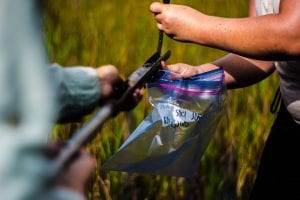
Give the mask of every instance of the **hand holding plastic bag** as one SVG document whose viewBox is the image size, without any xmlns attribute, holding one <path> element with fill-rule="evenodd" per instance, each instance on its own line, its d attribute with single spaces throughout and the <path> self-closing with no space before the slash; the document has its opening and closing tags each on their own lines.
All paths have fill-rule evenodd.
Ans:
<svg viewBox="0 0 300 200">
<path fill-rule="evenodd" d="M 108 170 L 145 173 L 190 177 L 196 172 L 201 156 L 204 152 L 212 135 L 215 131 L 217 125 L 224 114 L 226 101 L 224 77 L 223 69 L 222 68 L 194 76 L 187 79 L 183 79 L 177 74 L 165 70 L 161 70 L 148 85 L 149 93 L 149 102 L 155 107 L 151 112 L 141 123 L 114 155 L 104 164 L 103 169 Z"/>
</svg>

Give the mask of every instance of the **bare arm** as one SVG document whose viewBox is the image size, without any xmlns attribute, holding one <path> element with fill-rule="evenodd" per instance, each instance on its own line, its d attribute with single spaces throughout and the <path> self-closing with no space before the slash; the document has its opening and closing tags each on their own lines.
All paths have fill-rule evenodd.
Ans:
<svg viewBox="0 0 300 200">
<path fill-rule="evenodd" d="M 249 86 L 258 82 L 264 79 L 270 75 L 275 69 L 274 62 L 270 61 L 261 61 L 244 57 L 239 56 L 234 54 L 229 54 L 214 62 L 215 65 L 223 67 L 225 71 L 225 80 L 228 88 L 239 88 Z M 249 0 L 249 17 L 256 17 L 255 4 L 255 0 Z"/>
<path fill-rule="evenodd" d="M 180 74 L 185 78 L 191 77 L 191 76 L 212 70 L 221 67 L 224 69 L 225 75 L 225 81 L 228 88 L 231 89 L 240 88 L 252 85 L 266 78 L 273 72 L 275 68 L 273 62 L 265 61 L 261 61 L 250 59 L 233 54 L 229 54 L 212 63 L 208 63 L 197 66 L 193 66 L 186 64 L 182 63 L 178 63 L 170 65 L 163 64 L 163 68 Z"/>
<path fill-rule="evenodd" d="M 294 59 L 300 56 L 300 0 L 281 0 L 280 10 L 280 14 L 271 14 L 257 17 L 239 18 L 224 18 L 206 15 L 198 11 L 188 7 L 179 5 L 165 5 L 158 3 L 153 3 L 149 9 L 155 13 L 155 18 L 158 23 L 158 28 L 164 31 L 174 39 L 182 41 L 192 42 L 203 45 L 225 50 L 240 55 L 257 59 L 274 60 Z"/>
<path fill-rule="evenodd" d="M 270 61 L 261 61 L 240 56 L 233 54 L 229 54 L 217 60 L 212 63 L 203 64 L 198 66 L 191 66 L 186 64 L 180 63 L 172 65 L 167 65 L 169 66 L 164 65 L 165 68 L 170 70 L 181 74 L 185 77 L 187 77 L 207 71 L 220 67 L 224 68 L 225 74 L 225 80 L 226 84 L 229 89 L 238 88 L 249 86 L 258 82 L 269 76 L 275 69 L 274 62 Z M 251 17 L 255 16 L 254 0 L 250 0 L 249 9 L 249 16 Z"/>
<path fill-rule="evenodd" d="M 225 72 L 225 80 L 228 88 L 231 89 L 244 87 L 252 85 L 259 82 L 269 76 L 275 69 L 273 62 L 250 59 L 233 54 L 228 54 L 228 55 L 212 63 L 215 65 L 224 68 Z"/>
</svg>

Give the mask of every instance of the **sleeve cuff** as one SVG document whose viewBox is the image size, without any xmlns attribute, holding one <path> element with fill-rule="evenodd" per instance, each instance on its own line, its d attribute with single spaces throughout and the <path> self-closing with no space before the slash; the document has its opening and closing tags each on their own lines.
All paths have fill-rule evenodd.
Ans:
<svg viewBox="0 0 300 200">
<path fill-rule="evenodd" d="M 70 190 L 66 188 L 58 187 L 55 188 L 44 194 L 41 200 L 86 200 L 86 199 L 81 193 Z"/>
</svg>

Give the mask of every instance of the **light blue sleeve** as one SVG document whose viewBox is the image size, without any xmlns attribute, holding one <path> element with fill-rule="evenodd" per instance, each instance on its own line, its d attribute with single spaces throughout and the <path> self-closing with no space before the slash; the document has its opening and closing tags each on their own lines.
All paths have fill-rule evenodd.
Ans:
<svg viewBox="0 0 300 200">
<path fill-rule="evenodd" d="M 74 191 L 68 190 L 64 188 L 55 188 L 51 190 L 50 190 L 42 195 L 43 196 L 39 197 L 39 200 L 86 200 L 86 198 L 81 194 Z"/>
<path fill-rule="evenodd" d="M 54 119 L 57 112 L 54 98 L 56 91 L 52 86 L 53 81 L 60 89 L 58 96 L 63 104 L 58 108 L 62 116 L 71 116 L 84 113 L 88 110 L 93 108 L 100 97 L 99 82 L 93 69 L 65 69 L 58 67 L 52 67 L 52 75 L 48 74 L 49 65 L 46 58 L 42 41 L 41 29 L 39 20 L 41 19 L 37 12 L 37 1 L 33 0 L 0 0 L 0 7 L 0 121 L 0 200 L 41 200 L 37 196 L 49 194 L 52 200 L 74 200 L 83 199 L 79 194 L 69 191 L 57 191 L 49 187 L 49 181 L 52 177 L 55 169 L 51 166 L 51 162 L 44 157 L 41 153 L 41 148 L 45 146 L 52 128 Z"/>
<path fill-rule="evenodd" d="M 98 77 L 94 68 L 88 67 L 68 67 L 64 68 L 54 63 L 51 67 L 52 77 L 54 82 L 57 89 L 58 101 L 58 107 L 59 117 L 58 121 L 70 121 L 80 119 L 83 115 L 87 114 L 93 110 L 97 105 L 99 101 L 100 97 L 100 81 Z"/>
</svg>

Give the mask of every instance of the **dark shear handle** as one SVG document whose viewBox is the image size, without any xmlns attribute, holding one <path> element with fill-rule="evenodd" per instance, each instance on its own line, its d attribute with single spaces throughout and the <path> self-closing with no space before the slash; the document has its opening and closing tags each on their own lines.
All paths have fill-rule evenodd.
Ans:
<svg viewBox="0 0 300 200">
<path fill-rule="evenodd" d="M 160 56 L 161 52 L 163 40 L 163 38 L 164 32 L 162 30 L 159 30 L 159 35 L 157 48 L 157 52 Z M 169 4 L 170 2 L 170 0 L 163 0 L 164 5 L 165 4 Z"/>
</svg>

